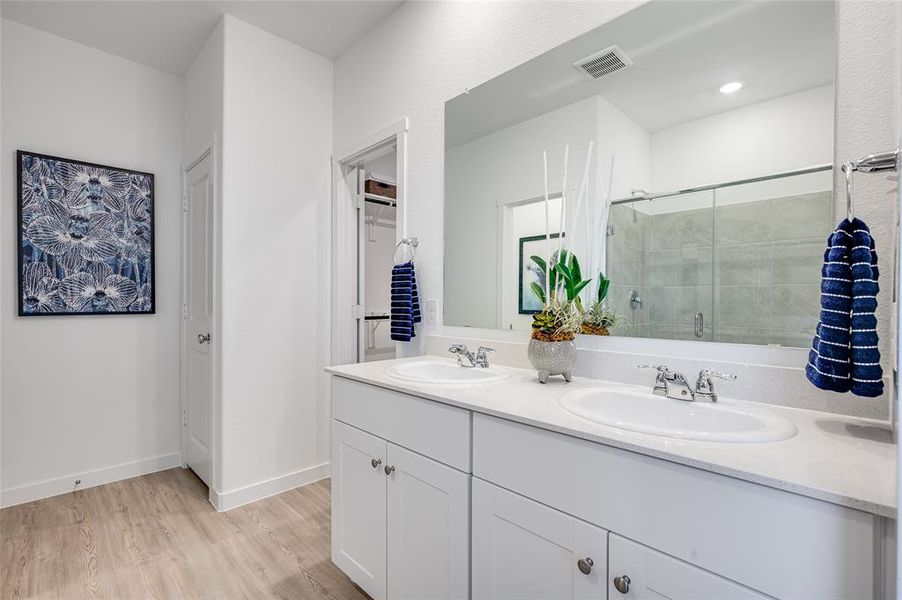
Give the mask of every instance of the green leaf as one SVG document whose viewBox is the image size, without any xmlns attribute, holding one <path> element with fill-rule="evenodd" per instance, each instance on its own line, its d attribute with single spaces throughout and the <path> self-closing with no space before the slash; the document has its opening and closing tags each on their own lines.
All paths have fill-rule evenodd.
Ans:
<svg viewBox="0 0 902 600">
<path fill-rule="evenodd" d="M 598 290 L 597 299 L 599 303 L 603 302 L 606 297 L 608 293 L 611 281 L 601 272 L 599 275 L 599 283 Z"/>
<path fill-rule="evenodd" d="M 536 255 L 530 257 L 533 262 L 535 262 L 543 273 L 547 271 L 547 266 L 545 260 L 540 257 Z"/>
<path fill-rule="evenodd" d="M 543 287 L 536 282 L 530 282 L 530 288 L 533 293 L 543 306 L 546 304 L 545 293 Z"/>
<path fill-rule="evenodd" d="M 582 280 L 581 270 L 579 262 L 575 254 L 571 254 L 569 264 L 570 262 L 570 271 L 574 280 L 578 281 Z"/>
</svg>

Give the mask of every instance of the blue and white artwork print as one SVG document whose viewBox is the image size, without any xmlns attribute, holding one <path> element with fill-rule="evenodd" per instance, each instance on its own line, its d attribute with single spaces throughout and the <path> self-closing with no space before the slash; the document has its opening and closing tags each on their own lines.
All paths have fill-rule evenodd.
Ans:
<svg viewBox="0 0 902 600">
<path fill-rule="evenodd" d="M 152 174 L 121 169 L 28 152 L 18 151 L 17 156 L 19 211 L 18 259 L 19 267 L 19 316 L 108 314 L 154 314 L 154 241 L 153 237 L 154 183 Z"/>
</svg>

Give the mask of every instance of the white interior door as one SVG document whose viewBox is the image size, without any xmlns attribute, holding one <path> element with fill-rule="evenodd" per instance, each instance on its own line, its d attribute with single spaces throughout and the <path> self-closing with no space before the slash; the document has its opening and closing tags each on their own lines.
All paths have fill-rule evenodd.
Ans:
<svg viewBox="0 0 902 600">
<path fill-rule="evenodd" d="M 211 482 L 212 368 L 211 358 L 213 302 L 213 236 L 214 190 L 212 172 L 212 157 L 208 155 L 186 172 L 186 193 L 185 212 L 186 234 L 184 317 L 185 321 L 183 346 L 186 356 L 184 417 L 185 437 L 185 463 L 209 486 Z"/>
<path fill-rule="evenodd" d="M 469 498 L 470 476 L 457 470 L 392 444 L 388 444 L 388 596 L 393 599 L 426 599 L 467 600 L 469 596 Z"/>
</svg>

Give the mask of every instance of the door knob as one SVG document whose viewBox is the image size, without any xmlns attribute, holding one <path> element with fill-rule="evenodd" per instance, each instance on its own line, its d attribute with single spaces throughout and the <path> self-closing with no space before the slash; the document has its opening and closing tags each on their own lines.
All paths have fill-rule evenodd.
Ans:
<svg viewBox="0 0 902 600">
<path fill-rule="evenodd" d="M 210 332 L 205 334 L 198 334 L 197 339 L 198 343 L 200 344 L 209 343 L 211 340 L 211 336 Z"/>
<path fill-rule="evenodd" d="M 618 592 L 625 594 L 629 592 L 631 580 L 628 575 L 622 575 L 614 578 L 613 583 Z"/>
<path fill-rule="evenodd" d="M 579 559 L 577 563 L 578 568 L 580 572 L 586 575 L 590 574 L 594 565 L 593 558 L 588 558 Z"/>
<path fill-rule="evenodd" d="M 384 471 L 386 475 L 390 475 L 395 471 L 395 467 L 386 465 L 384 468 Z"/>
<path fill-rule="evenodd" d="M 383 460 L 374 458 L 371 460 L 371 464 L 374 469 L 377 469 L 382 462 L 382 461 Z"/>
</svg>

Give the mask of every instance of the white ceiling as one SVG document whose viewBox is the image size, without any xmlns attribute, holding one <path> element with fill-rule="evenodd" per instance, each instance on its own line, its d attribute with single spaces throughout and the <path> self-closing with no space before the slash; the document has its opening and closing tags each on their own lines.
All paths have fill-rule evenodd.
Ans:
<svg viewBox="0 0 902 600">
<path fill-rule="evenodd" d="M 446 146 L 459 145 L 599 93 L 650 133 L 672 125 L 830 83 L 834 75 L 834 7 L 831 1 L 711 2 L 651 2 L 534 59 L 446 103 Z M 572 63 L 614 44 L 619 45 L 635 64 L 602 80 L 592 81 L 573 68 Z M 724 82 L 743 80 L 747 86 L 732 95 L 720 94 L 719 88 Z"/>
<path fill-rule="evenodd" d="M 151 1 L 143 0 L 4 0 L 0 6 L 0 16 L 174 74 L 184 74 L 223 14 L 227 13 L 333 60 L 342 54 L 357 40 L 391 13 L 403 0 L 260 1 L 230 0 Z"/>
</svg>

